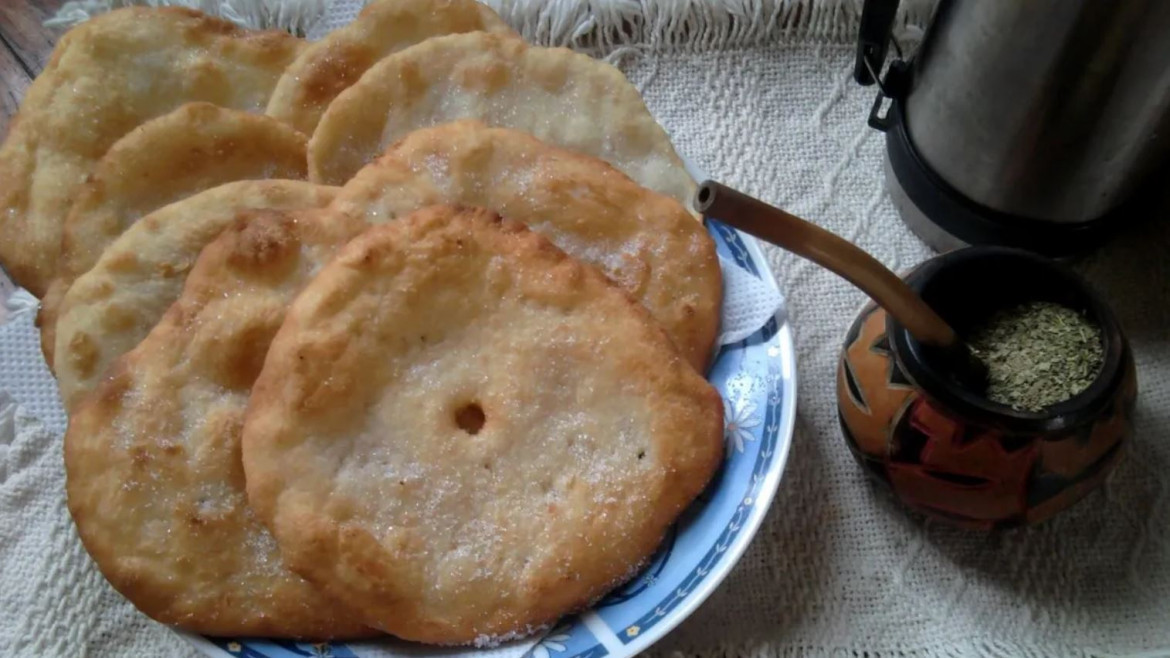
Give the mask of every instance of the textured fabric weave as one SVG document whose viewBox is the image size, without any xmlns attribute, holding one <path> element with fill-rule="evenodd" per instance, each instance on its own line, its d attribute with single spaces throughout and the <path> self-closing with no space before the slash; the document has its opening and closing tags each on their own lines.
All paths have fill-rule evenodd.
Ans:
<svg viewBox="0 0 1170 658">
<path fill-rule="evenodd" d="M 868 481 L 847 451 L 836 422 L 834 369 L 845 331 L 866 298 L 833 274 L 773 247 L 765 250 L 787 298 L 797 344 L 800 384 L 796 438 L 784 480 L 765 524 L 731 577 L 691 619 L 657 647 L 708 656 L 835 655 L 1056 656 L 1095 653 L 1170 655 L 1170 490 L 1165 473 L 1170 460 L 1170 227 L 1163 213 L 1077 265 L 1113 305 L 1135 348 L 1140 389 L 1135 441 L 1105 488 L 1043 526 L 988 535 L 954 530 L 909 515 Z M 649 106 L 671 130 L 684 154 L 727 183 L 812 220 L 853 241 L 896 270 L 913 266 L 932 253 L 900 223 L 883 184 L 884 139 L 864 124 L 874 93 L 851 82 L 852 49 L 846 46 L 789 47 L 651 57 L 633 68 L 632 77 L 644 84 Z"/>
<path fill-rule="evenodd" d="M 910 515 L 870 484 L 848 453 L 838 430 L 834 400 L 834 367 L 844 332 L 865 299 L 844 280 L 775 248 L 765 250 L 784 292 L 797 341 L 800 385 L 796 440 L 779 493 L 761 530 L 731 576 L 693 616 L 651 651 L 703 656 L 1032 656 L 1125 655 L 1170 656 L 1170 350 L 1170 224 L 1163 213 L 1077 265 L 1113 304 L 1135 347 L 1140 389 L 1136 439 L 1105 488 L 1042 527 L 987 535 L 953 530 Z M 644 93 L 648 104 L 685 155 L 713 177 L 819 223 L 857 243 L 894 269 L 908 268 L 931 253 L 900 224 L 882 182 L 883 138 L 864 124 L 874 93 L 851 82 L 852 46 L 832 35 L 848 34 L 856 12 L 840 10 L 818 33 L 769 34 L 696 47 L 663 38 L 659 44 L 613 44 L 609 51 Z M 0 620 L 0 655 L 194 656 L 173 633 L 145 619 L 111 591 L 81 553 L 62 503 L 59 432 L 43 429 L 28 413 L 0 412 L 0 429 L 12 423 L 17 438 L 0 449 L 0 562 L 6 618 Z M 9 334 L 31 335 L 31 315 L 0 327 L 0 385 L 28 406 L 35 396 L 20 386 L 24 373 L 42 367 L 34 344 Z M 554 41 L 575 30 L 567 21 L 525 24 Z M 740 25 L 757 25 L 762 2 L 742 1 Z M 57 423 L 49 406 L 37 405 L 49 424 Z M 645 4 L 613 1 L 598 9 Z"/>
</svg>

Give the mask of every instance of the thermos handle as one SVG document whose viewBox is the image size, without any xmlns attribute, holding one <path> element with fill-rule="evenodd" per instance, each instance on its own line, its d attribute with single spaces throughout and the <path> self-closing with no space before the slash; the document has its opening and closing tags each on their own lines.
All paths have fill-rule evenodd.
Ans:
<svg viewBox="0 0 1170 658">
<path fill-rule="evenodd" d="M 868 126 L 886 132 L 892 125 L 891 113 L 881 114 L 882 102 L 888 98 L 896 102 L 904 96 L 909 80 L 909 65 L 901 59 L 901 51 L 894 42 L 898 57 L 891 65 L 884 80 L 880 77 L 891 39 L 891 30 L 900 0 L 865 0 L 862 11 L 854 73 L 855 81 L 864 86 L 878 84 L 879 91 L 869 114 Z"/>
<path fill-rule="evenodd" d="M 854 75 L 855 80 L 865 87 L 881 81 L 879 77 L 884 64 L 890 40 L 891 29 L 900 0 L 865 0 L 861 16 Z"/>
</svg>

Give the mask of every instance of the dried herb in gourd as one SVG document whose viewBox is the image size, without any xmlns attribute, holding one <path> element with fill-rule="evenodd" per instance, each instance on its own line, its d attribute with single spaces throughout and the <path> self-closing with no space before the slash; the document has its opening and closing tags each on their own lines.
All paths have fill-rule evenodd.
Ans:
<svg viewBox="0 0 1170 658">
<path fill-rule="evenodd" d="M 1030 302 L 998 311 L 969 334 L 968 342 L 973 352 L 988 368 L 988 386 L 985 394 L 989 400 L 1020 410 L 1036 412 L 1077 395 L 1091 385 L 1100 371 L 1104 358 L 1104 354 L 1100 329 L 1081 313 L 1061 305 L 1049 302 Z"/>
</svg>

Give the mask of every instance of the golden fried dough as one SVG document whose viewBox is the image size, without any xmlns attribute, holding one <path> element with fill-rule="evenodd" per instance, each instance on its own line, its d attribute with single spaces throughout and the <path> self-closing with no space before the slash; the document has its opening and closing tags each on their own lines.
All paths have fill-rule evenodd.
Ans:
<svg viewBox="0 0 1170 658">
<path fill-rule="evenodd" d="M 323 115 L 309 142 L 309 170 L 312 181 L 341 185 L 388 146 L 416 129 L 461 118 L 479 119 L 490 125 L 511 128 L 532 134 L 543 141 L 604 159 L 642 185 L 689 205 L 695 186 L 664 130 L 654 120 L 637 91 L 615 67 L 567 49 L 538 48 L 508 36 L 478 32 L 437 37 L 388 56 L 369 69 L 356 84 L 339 94 Z"/>
<path fill-rule="evenodd" d="M 273 342 L 251 396 L 244 427 L 243 454 L 249 500 L 259 517 L 271 526 L 289 567 L 351 605 L 366 623 L 410 640 L 441 643 L 466 643 L 530 632 L 586 605 L 626 579 L 652 554 L 668 526 L 702 489 L 721 460 L 722 408 L 719 393 L 688 365 L 647 312 L 593 268 L 570 258 L 543 237 L 485 210 L 437 207 L 368 230 L 348 244 L 296 298 Z"/>
<path fill-rule="evenodd" d="M 292 291 L 276 286 L 281 279 L 309 276 L 301 266 L 319 238 L 333 248 L 339 223 L 313 223 L 306 211 L 251 210 L 202 251 L 179 299 L 140 344 L 114 362 L 97 387 L 75 405 L 65 439 L 68 504 L 83 543 L 111 584 L 147 615 L 194 632 L 213 635 L 328 638 L 368 635 L 356 616 L 286 569 L 276 543 L 246 503 L 239 440 L 247 397 L 271 337 L 278 328 Z M 247 304 L 219 313 L 236 302 L 222 295 L 223 289 L 252 290 L 264 291 L 250 296 Z M 303 230 L 311 223 L 317 232 Z"/>
<path fill-rule="evenodd" d="M 188 101 L 204 101 L 235 109 L 262 112 L 282 71 L 301 49 L 304 42 L 280 31 L 252 32 L 188 9 L 130 7 L 100 15 L 69 31 L 60 39 L 47 66 L 30 87 L 0 151 L 0 261 L 19 283 L 41 297 L 56 271 L 63 223 L 81 187 L 97 162 L 114 142 L 148 119 L 165 114 Z"/>
<path fill-rule="evenodd" d="M 287 210 L 325 206 L 333 197 L 336 189 L 298 181 L 265 180 L 227 183 L 159 209 L 134 224 L 108 247 L 96 265 L 73 283 L 61 304 L 56 336 L 57 341 L 55 369 L 62 399 L 67 410 L 72 409 L 79 397 L 91 390 L 112 361 L 131 349 L 148 334 L 179 295 L 189 271 L 203 248 L 238 217 L 248 218 L 252 209 Z"/>
<path fill-rule="evenodd" d="M 412 132 L 390 149 L 382 159 L 364 168 L 343 189 L 332 208 L 371 221 L 383 221 L 418 209 L 417 199 L 400 195 L 397 184 L 404 165 L 437 191 L 427 202 L 484 207 L 524 223 L 573 256 L 596 266 L 648 309 L 695 368 L 704 373 L 717 334 L 721 308 L 721 278 L 714 243 L 704 229 L 678 202 L 642 187 L 601 160 L 553 147 L 519 131 L 488 127 L 477 121 L 464 120 Z M 393 160 L 394 167 L 384 170 L 382 163 Z"/>
<path fill-rule="evenodd" d="M 342 91 L 357 81 L 366 70 L 387 55 L 437 35 L 478 31 L 514 34 L 491 9 L 474 0 L 378 0 L 364 8 L 351 24 L 336 30 L 309 46 L 287 69 L 276 86 L 267 109 L 269 115 L 288 123 L 306 134 L 311 134 L 329 103 Z"/>
<path fill-rule="evenodd" d="M 58 272 L 44 297 L 38 317 L 47 363 L 54 364 L 55 326 L 60 301 L 76 277 L 91 269 L 107 246 L 142 216 L 162 206 L 226 182 L 249 179 L 305 179 L 305 136 L 270 117 L 194 102 L 139 126 L 117 141 L 95 166 L 92 174 L 81 188 L 66 221 Z"/>
</svg>

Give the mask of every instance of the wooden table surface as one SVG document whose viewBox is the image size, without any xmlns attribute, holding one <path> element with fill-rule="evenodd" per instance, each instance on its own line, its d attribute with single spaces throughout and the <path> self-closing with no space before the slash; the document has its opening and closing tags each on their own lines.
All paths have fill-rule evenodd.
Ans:
<svg viewBox="0 0 1170 658">
<path fill-rule="evenodd" d="M 0 135 L 5 134 L 10 120 L 15 113 L 31 80 L 43 69 L 51 53 L 52 47 L 63 30 L 59 28 L 45 28 L 42 22 L 53 16 L 65 0 L 0 0 Z"/>
</svg>

